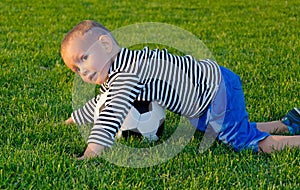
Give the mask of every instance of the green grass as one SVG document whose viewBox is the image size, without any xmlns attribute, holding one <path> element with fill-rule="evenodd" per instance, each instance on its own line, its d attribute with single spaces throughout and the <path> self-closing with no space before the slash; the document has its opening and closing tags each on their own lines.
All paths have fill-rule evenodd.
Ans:
<svg viewBox="0 0 300 190">
<path fill-rule="evenodd" d="M 68 118 L 72 110 L 72 89 L 74 74 L 65 67 L 59 55 L 60 43 L 65 33 L 81 20 L 90 19 L 97 20 L 112 30 L 131 24 L 145 22 L 162 22 L 180 27 L 199 37 L 211 51 L 220 65 L 226 66 L 242 77 L 249 115 L 252 121 L 262 121 L 277 120 L 291 108 L 300 105 L 299 97 L 300 93 L 300 24 L 299 20 L 300 2 L 279 0 L 265 1 L 261 0 L 255 1 L 177 1 L 111 1 L 81 0 L 49 1 L 1 0 L 0 5 L 0 85 L 0 189 L 243 189 L 293 189 L 300 188 L 300 166 L 299 150 L 287 150 L 270 155 L 257 154 L 247 151 L 237 153 L 221 144 L 216 143 L 204 153 L 197 152 L 202 135 L 198 132 L 188 145 L 176 156 L 167 162 L 151 167 L 137 169 L 117 166 L 101 158 L 82 162 L 75 159 L 76 155 L 82 153 L 86 145 L 76 126 L 66 126 L 59 123 Z M 134 146 L 142 143 L 137 139 L 131 139 L 122 143 Z M 171 133 L 169 128 L 164 135 Z"/>
</svg>

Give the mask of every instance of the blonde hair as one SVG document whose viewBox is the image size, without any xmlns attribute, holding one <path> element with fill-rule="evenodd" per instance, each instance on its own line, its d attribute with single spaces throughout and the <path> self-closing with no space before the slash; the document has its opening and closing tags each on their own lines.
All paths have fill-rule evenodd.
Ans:
<svg viewBox="0 0 300 190">
<path fill-rule="evenodd" d="M 70 40 L 71 40 L 75 37 L 80 36 L 82 36 L 89 31 L 94 28 L 98 28 L 101 29 L 96 31 L 99 32 L 99 36 L 102 35 L 108 35 L 112 40 L 114 42 L 117 44 L 118 44 L 117 42 L 111 34 L 109 30 L 105 27 L 99 23 L 95 21 L 91 20 L 86 20 L 79 23 L 71 30 L 67 33 L 61 43 L 61 47 L 60 51 L 62 55 Z"/>
</svg>

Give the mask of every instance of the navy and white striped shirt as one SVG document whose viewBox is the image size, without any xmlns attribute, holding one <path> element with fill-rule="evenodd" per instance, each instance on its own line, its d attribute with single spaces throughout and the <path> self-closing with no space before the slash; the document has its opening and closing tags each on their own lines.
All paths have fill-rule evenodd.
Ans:
<svg viewBox="0 0 300 190">
<path fill-rule="evenodd" d="M 150 50 L 147 46 L 142 50 L 130 50 L 123 47 L 110 68 L 107 82 L 100 86 L 100 95 L 105 91 L 109 91 L 104 109 L 99 113 L 99 117 L 94 122 L 94 112 L 97 102 L 97 96 L 88 102 L 82 108 L 77 110 L 72 113 L 73 120 L 78 124 L 90 123 L 95 122 L 89 137 L 88 143 L 95 143 L 109 147 L 114 143 L 114 138 L 127 114 L 131 108 L 134 101 L 137 100 L 156 101 L 161 105 L 171 111 L 178 114 L 189 117 L 199 117 L 207 108 L 217 91 L 221 78 L 221 74 L 218 64 L 212 60 L 205 60 L 197 61 L 191 56 L 179 56 L 170 54 L 166 49 L 160 50 Z"/>
</svg>

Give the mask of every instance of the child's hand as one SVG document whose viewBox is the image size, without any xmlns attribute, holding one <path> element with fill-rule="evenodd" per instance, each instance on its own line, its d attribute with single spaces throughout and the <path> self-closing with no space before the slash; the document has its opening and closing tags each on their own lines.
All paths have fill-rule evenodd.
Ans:
<svg viewBox="0 0 300 190">
<path fill-rule="evenodd" d="M 101 145 L 93 143 L 89 143 L 88 146 L 85 151 L 83 156 L 79 157 L 78 160 L 81 160 L 93 158 L 99 156 L 104 149 L 105 147 Z"/>
<path fill-rule="evenodd" d="M 71 124 L 75 124 L 74 119 L 73 121 L 72 117 L 68 118 L 65 122 L 65 124 L 68 124 L 66 125 Z"/>
<path fill-rule="evenodd" d="M 79 157 L 78 160 L 82 160 L 96 157 L 98 155 L 88 147 L 87 147 L 85 151 L 83 156 Z"/>
</svg>

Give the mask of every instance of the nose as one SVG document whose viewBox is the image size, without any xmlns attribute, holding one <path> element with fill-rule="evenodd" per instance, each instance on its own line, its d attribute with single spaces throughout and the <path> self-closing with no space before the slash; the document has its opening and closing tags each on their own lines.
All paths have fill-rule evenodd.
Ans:
<svg viewBox="0 0 300 190">
<path fill-rule="evenodd" d="M 79 74 L 83 76 L 87 76 L 88 72 L 89 71 L 83 68 L 79 68 Z"/>
</svg>

